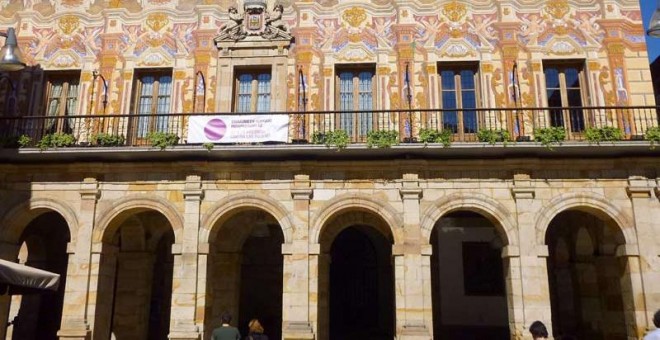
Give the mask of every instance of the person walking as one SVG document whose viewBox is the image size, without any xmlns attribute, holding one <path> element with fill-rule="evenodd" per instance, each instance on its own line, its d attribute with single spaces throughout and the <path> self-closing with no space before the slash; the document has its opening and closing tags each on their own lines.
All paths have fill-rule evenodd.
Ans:
<svg viewBox="0 0 660 340">
<path fill-rule="evenodd" d="M 268 340 L 268 336 L 264 334 L 264 330 L 258 319 L 252 319 L 249 323 L 248 325 L 249 329 L 249 333 L 246 339 L 247 340 Z"/>
<path fill-rule="evenodd" d="M 225 311 L 221 316 L 221 320 L 222 324 L 221 327 L 216 328 L 212 333 L 212 340 L 240 340 L 241 336 L 238 329 L 230 325 L 232 318 L 231 314 Z"/>
<path fill-rule="evenodd" d="M 530 325 L 529 330 L 532 335 L 534 340 L 540 340 L 547 339 L 548 337 L 548 332 L 546 326 L 540 321 L 535 321 Z"/>
<path fill-rule="evenodd" d="M 659 308 L 654 315 L 653 322 L 656 328 L 655 330 L 648 333 L 643 339 L 644 340 L 660 340 L 660 310 Z"/>
</svg>

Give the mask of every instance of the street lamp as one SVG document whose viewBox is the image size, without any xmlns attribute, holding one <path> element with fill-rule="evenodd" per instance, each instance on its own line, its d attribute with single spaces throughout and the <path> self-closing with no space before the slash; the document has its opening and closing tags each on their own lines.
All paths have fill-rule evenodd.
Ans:
<svg viewBox="0 0 660 340">
<path fill-rule="evenodd" d="M 656 9 L 649 23 L 649 27 L 647 31 L 647 34 L 652 37 L 656 38 L 660 38 L 660 0 L 658 0 L 657 3 Z"/>
<path fill-rule="evenodd" d="M 21 70 L 27 66 L 23 61 L 23 59 L 20 50 L 18 47 L 17 40 L 14 28 L 8 28 L 6 32 L 0 32 L 0 36 L 2 36 L 6 38 L 4 46 L 0 50 L 0 71 L 17 71 Z"/>
</svg>

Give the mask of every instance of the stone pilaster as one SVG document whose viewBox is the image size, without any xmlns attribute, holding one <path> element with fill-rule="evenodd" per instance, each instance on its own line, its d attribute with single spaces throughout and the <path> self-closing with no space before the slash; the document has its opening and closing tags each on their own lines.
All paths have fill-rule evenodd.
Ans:
<svg viewBox="0 0 660 340">
<path fill-rule="evenodd" d="M 172 251 L 174 255 L 173 284 L 169 339 L 184 340 L 199 339 L 200 333 L 196 323 L 197 299 L 198 287 L 197 283 L 198 269 L 198 238 L 201 215 L 200 207 L 203 196 L 202 182 L 199 176 L 192 175 L 187 177 L 183 194 L 185 202 L 183 237 L 173 247 Z"/>
<path fill-rule="evenodd" d="M 424 191 L 419 187 L 418 174 L 404 174 L 400 193 L 403 205 L 403 223 L 405 239 L 403 244 L 395 244 L 393 248 L 395 280 L 396 330 L 398 339 L 432 339 L 432 324 L 432 311 L 426 310 L 431 307 L 430 257 L 422 254 L 419 201 Z M 428 267 L 428 274 L 422 270 Z M 426 246 L 427 253 L 431 253 Z"/>
<path fill-rule="evenodd" d="M 81 185 L 80 192 L 80 205 L 78 227 L 75 243 L 69 244 L 68 249 L 69 254 L 61 329 L 58 333 L 59 339 L 88 339 L 91 334 L 90 323 L 87 312 L 90 295 L 88 291 L 91 273 L 92 233 L 94 227 L 97 201 L 100 196 L 97 179 L 93 178 L 86 178 Z"/>
<path fill-rule="evenodd" d="M 283 285 L 283 339 L 314 339 L 314 333 L 311 326 L 310 309 L 310 272 L 311 266 L 308 236 L 309 224 L 309 206 L 313 191 L 310 186 L 309 175 L 296 175 L 291 192 L 294 208 L 292 216 L 294 225 L 293 238 L 291 242 L 283 245 L 282 252 L 284 256 L 283 271 L 284 280 Z"/>
<path fill-rule="evenodd" d="M 510 245 L 506 247 L 502 257 L 510 258 L 509 279 L 514 280 L 516 276 L 520 276 L 520 289 L 515 281 L 509 283 L 512 289 L 508 294 L 513 294 L 509 304 L 513 304 L 513 320 L 515 327 L 511 330 L 512 334 L 523 334 L 527 337 L 531 336 L 522 331 L 536 320 L 542 321 L 548 329 L 552 329 L 551 305 L 547 267 L 548 250 L 546 244 L 540 244 L 537 237 L 536 223 L 535 219 L 542 206 L 542 202 L 536 199 L 536 190 L 533 185 L 528 174 L 515 174 L 514 179 L 514 185 L 511 191 L 516 204 L 519 240 L 526 240 L 520 243 L 517 250 Z M 522 295 L 522 303 L 516 296 L 517 292 Z M 517 259 L 510 259 L 517 253 Z M 519 274 L 515 272 L 519 269 Z"/>
</svg>

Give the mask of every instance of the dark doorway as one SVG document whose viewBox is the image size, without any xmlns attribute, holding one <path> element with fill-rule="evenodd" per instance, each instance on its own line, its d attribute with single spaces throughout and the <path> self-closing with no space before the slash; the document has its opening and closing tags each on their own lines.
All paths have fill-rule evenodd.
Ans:
<svg viewBox="0 0 660 340">
<path fill-rule="evenodd" d="M 375 229 L 364 226 L 354 226 L 343 230 L 335 239 L 331 248 L 330 285 L 330 340 L 369 340 L 392 339 L 394 335 L 394 298 L 393 275 L 391 260 L 391 243 Z"/>
<path fill-rule="evenodd" d="M 243 245 L 241 271 L 240 302 L 238 324 L 242 335 L 247 335 L 249 321 L 254 318 L 259 319 L 269 339 L 281 339 L 282 325 L 283 258 L 282 251 L 282 245 L 284 241 L 279 225 L 271 225 L 257 224 Z"/>
<path fill-rule="evenodd" d="M 627 339 L 626 326 L 621 284 L 628 279 L 625 271 L 626 259 L 615 257 L 616 246 L 624 242 L 622 234 L 614 227 L 609 226 L 602 220 L 594 215 L 579 211 L 566 211 L 556 216 L 551 222 L 546 235 L 546 241 L 549 249 L 548 268 L 552 314 L 553 337 L 571 336 L 581 339 Z"/>
<path fill-rule="evenodd" d="M 58 214 L 54 212 L 48 212 L 34 219 L 26 228 L 22 234 L 21 239 L 22 247 L 18 258 L 29 266 L 60 274 L 61 281 L 57 291 L 19 296 L 14 297 L 13 302 L 20 302 L 18 314 L 10 315 L 12 325 L 7 328 L 12 334 L 12 340 L 27 340 L 36 339 L 55 340 L 60 326 L 62 314 L 68 261 L 68 256 L 66 251 L 70 236 L 69 229 L 65 220 Z"/>
<path fill-rule="evenodd" d="M 480 214 L 468 211 L 458 211 L 446 215 L 437 222 L 431 236 L 431 242 L 433 250 L 431 260 L 432 303 L 434 328 L 434 339 L 449 340 L 475 340 L 482 339 L 505 340 L 510 339 L 504 273 L 505 264 L 500 256 L 504 243 L 498 234 L 493 223 Z"/>
</svg>

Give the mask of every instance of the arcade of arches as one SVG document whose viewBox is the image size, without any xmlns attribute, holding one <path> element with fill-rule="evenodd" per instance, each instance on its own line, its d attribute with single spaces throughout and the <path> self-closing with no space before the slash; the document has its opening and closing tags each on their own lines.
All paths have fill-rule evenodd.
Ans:
<svg viewBox="0 0 660 340">
<path fill-rule="evenodd" d="M 597 196 L 554 196 L 539 205 L 534 197 L 512 195 L 511 199 L 494 200 L 485 195 L 462 193 L 441 197 L 415 177 L 386 188 L 398 196 L 350 194 L 313 189 L 315 183 L 306 176 L 297 176 L 294 182 L 268 193 L 224 192 L 211 189 L 197 176 L 189 176 L 179 198 L 171 191 L 155 190 L 152 197 L 134 192 L 135 198 L 102 194 L 105 184 L 93 181 L 94 195 L 81 192 L 77 210 L 71 202 L 31 198 L 32 204 L 18 204 L 2 213 L 0 256 L 61 274 L 64 281 L 57 292 L 0 298 L 0 316 L 9 322 L 0 327 L 0 339 L 210 339 L 211 331 L 220 324 L 220 314 L 230 312 L 243 335 L 251 318 L 259 318 L 271 339 L 315 339 L 336 340 L 367 339 L 527 339 L 526 327 L 534 320 L 543 320 L 556 337 L 570 335 L 580 339 L 630 339 L 639 337 L 649 328 L 648 317 L 658 305 L 658 258 L 649 260 L 645 254 L 656 239 L 641 240 L 646 228 L 658 230 L 657 222 L 639 216 L 638 208 L 658 218 L 659 200 L 630 195 L 612 205 Z"/>
</svg>

